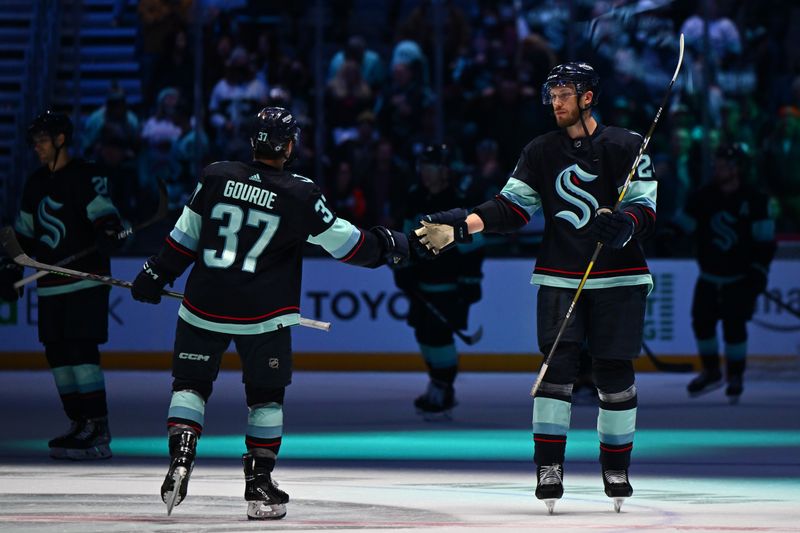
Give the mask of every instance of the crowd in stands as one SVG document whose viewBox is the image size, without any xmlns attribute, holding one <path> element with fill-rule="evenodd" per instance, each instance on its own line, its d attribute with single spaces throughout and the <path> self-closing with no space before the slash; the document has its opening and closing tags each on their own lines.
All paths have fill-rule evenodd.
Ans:
<svg viewBox="0 0 800 533">
<path fill-rule="evenodd" d="M 303 127 L 298 158 L 291 169 L 322 184 L 330 201 L 344 217 L 363 226 L 380 224 L 399 227 L 405 193 L 415 180 L 415 158 L 424 145 L 439 139 L 455 151 L 454 171 L 464 187 L 478 187 L 487 198 L 501 190 L 523 146 L 534 137 L 556 127 L 548 106 L 542 105 L 541 86 L 549 70 L 560 62 L 576 59 L 588 61 L 600 73 L 602 88 L 596 112 L 600 121 L 644 133 L 649 128 L 676 64 L 679 32 L 686 35 L 686 59 L 674 95 L 649 147 L 659 181 L 659 225 L 666 228 L 706 176 L 703 146 L 712 152 L 720 142 L 741 142 L 751 157 L 747 178 L 771 194 L 779 234 L 800 234 L 800 46 L 800 7 L 786 0 L 764 0 L 760 2 L 656 0 L 526 0 L 442 2 L 444 32 L 441 39 L 444 70 L 441 94 L 435 93 L 436 54 L 431 1 L 385 3 L 386 20 L 371 21 L 386 28 L 378 40 L 345 31 L 353 14 L 353 1 L 330 2 L 336 19 L 325 26 L 330 51 L 325 58 L 323 116 L 315 116 L 314 41 L 308 13 L 317 2 L 299 1 L 286 8 L 259 7 L 257 2 L 207 2 L 203 11 L 202 116 L 195 116 L 195 59 L 192 0 L 142 0 L 138 2 L 139 56 L 141 65 L 142 105 L 134 111 L 127 106 L 124 92 L 112 86 L 105 105 L 88 117 L 79 146 L 83 153 L 115 169 L 118 199 L 128 219 L 142 218 L 139 211 L 152 204 L 156 176 L 168 184 L 171 208 L 178 209 L 193 190 L 199 168 L 213 160 L 250 158 L 250 121 L 261 106 L 278 105 L 292 109 Z M 437 139 L 436 106 L 440 103 L 444 118 L 443 138 Z M 655 240 L 651 252 L 664 255 L 672 252 Z M 321 158 L 324 175 L 314 175 L 316 158 Z"/>
</svg>

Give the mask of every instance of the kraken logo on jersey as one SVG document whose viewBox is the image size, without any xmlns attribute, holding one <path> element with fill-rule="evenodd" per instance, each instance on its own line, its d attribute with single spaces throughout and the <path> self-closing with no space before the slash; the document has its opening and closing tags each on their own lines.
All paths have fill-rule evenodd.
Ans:
<svg viewBox="0 0 800 533">
<path fill-rule="evenodd" d="M 66 233 L 66 229 L 62 221 L 48 211 L 56 211 L 63 207 L 63 204 L 54 200 L 46 195 L 39 204 L 38 209 L 38 214 L 39 222 L 42 228 L 46 233 L 41 235 L 40 240 L 53 249 L 57 247 Z"/>
<path fill-rule="evenodd" d="M 561 171 L 556 179 L 556 192 L 561 199 L 577 208 L 580 212 L 580 217 L 570 210 L 562 210 L 554 215 L 569 222 L 577 229 L 584 227 L 589 221 L 599 206 L 598 201 L 589 193 L 579 188 L 573 180 L 579 180 L 586 183 L 596 180 L 597 176 L 584 171 L 576 163 Z"/>
<path fill-rule="evenodd" d="M 732 226 L 736 221 L 736 217 L 725 211 L 721 211 L 712 216 L 710 224 L 712 230 L 715 236 L 712 241 L 721 251 L 728 251 L 738 240 L 737 234 Z"/>
</svg>

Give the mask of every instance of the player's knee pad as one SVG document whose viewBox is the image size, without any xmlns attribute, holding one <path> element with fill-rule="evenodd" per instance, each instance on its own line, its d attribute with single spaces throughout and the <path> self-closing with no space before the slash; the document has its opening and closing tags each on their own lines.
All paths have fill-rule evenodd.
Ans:
<svg viewBox="0 0 800 533">
<path fill-rule="evenodd" d="M 248 407 L 251 407 L 270 403 L 283 404 L 285 393 L 285 387 L 270 388 L 264 387 L 260 387 L 245 383 L 246 400 Z"/>
<path fill-rule="evenodd" d="M 723 335 L 724 341 L 728 344 L 736 344 L 745 342 L 747 339 L 747 334 L 746 321 L 743 319 L 723 319 Z"/>
<path fill-rule="evenodd" d="M 609 394 L 618 393 L 626 390 L 633 386 L 635 379 L 633 364 L 633 360 L 621 359 L 593 359 L 592 364 L 592 377 L 595 385 L 600 393 L 605 393 Z"/>
<path fill-rule="evenodd" d="M 173 378 L 172 388 L 173 392 L 190 390 L 196 393 L 202 398 L 204 402 L 207 402 L 213 390 L 213 382 L 209 381 Z"/>
</svg>

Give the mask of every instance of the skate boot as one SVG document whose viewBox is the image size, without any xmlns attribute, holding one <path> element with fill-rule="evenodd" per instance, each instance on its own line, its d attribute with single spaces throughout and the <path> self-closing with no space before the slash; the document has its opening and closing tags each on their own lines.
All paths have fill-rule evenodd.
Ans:
<svg viewBox="0 0 800 533">
<path fill-rule="evenodd" d="M 167 515 L 171 515 L 173 508 L 181 503 L 186 497 L 189 481 L 193 468 L 196 454 L 197 436 L 193 431 L 186 430 L 169 436 L 169 450 L 171 459 L 169 468 L 161 487 L 161 498 L 167 506 Z"/>
<path fill-rule="evenodd" d="M 47 443 L 50 451 L 50 457 L 56 459 L 62 459 L 66 458 L 66 451 L 64 447 L 67 442 L 82 430 L 86 423 L 85 419 L 71 420 L 69 431 L 52 439 Z"/>
<path fill-rule="evenodd" d="M 553 514 L 555 502 L 563 496 L 563 464 L 555 463 L 550 465 L 540 466 L 537 471 L 537 486 L 535 491 L 535 495 L 537 499 L 543 500 L 548 510 L 549 514 Z"/>
<path fill-rule="evenodd" d="M 728 378 L 728 382 L 725 393 L 731 405 L 739 404 L 738 403 L 741 395 L 743 391 L 743 380 L 741 375 L 733 375 Z"/>
<path fill-rule="evenodd" d="M 704 370 L 688 384 L 687 389 L 689 396 L 693 398 L 713 391 L 723 386 L 722 375 L 719 370 Z"/>
<path fill-rule="evenodd" d="M 247 514 L 249 520 L 281 519 L 287 514 L 285 505 L 289 500 L 288 494 L 277 488 L 277 484 L 271 480 L 271 469 L 275 461 L 268 461 L 268 465 L 264 459 L 257 458 L 246 452 L 242 457 L 246 485 L 244 497 L 248 503 Z"/>
<path fill-rule="evenodd" d="M 633 489 L 629 482 L 627 469 L 613 470 L 615 469 L 604 469 L 602 473 L 603 477 L 604 487 L 606 495 L 614 500 L 614 510 L 619 513 L 623 502 L 625 498 L 630 497 L 633 493 Z"/>
<path fill-rule="evenodd" d="M 86 419 L 78 422 L 76 427 L 78 431 L 50 441 L 51 451 L 51 457 L 61 459 L 67 459 L 75 461 L 105 459 L 110 458 L 112 454 L 110 447 L 111 436 L 109 431 L 107 418 L 99 418 L 95 419 Z"/>
<path fill-rule="evenodd" d="M 438 380 L 431 380 L 428 385 L 426 392 L 415 399 L 414 404 L 418 414 L 422 415 L 426 421 L 449 420 L 452 418 L 452 408 L 457 405 L 454 394 L 454 388 L 452 384 L 443 382 Z"/>
</svg>

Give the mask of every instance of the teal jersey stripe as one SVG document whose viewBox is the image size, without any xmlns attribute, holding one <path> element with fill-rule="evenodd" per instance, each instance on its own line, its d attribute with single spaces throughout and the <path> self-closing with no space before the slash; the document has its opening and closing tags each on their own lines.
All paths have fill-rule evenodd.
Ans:
<svg viewBox="0 0 800 533">
<path fill-rule="evenodd" d="M 360 231 L 351 223 L 341 218 L 337 218 L 330 227 L 318 235 L 308 237 L 307 242 L 320 246 L 328 252 L 333 257 L 340 260 L 351 252 L 358 242 L 361 236 Z"/>
<path fill-rule="evenodd" d="M 29 238 L 34 238 L 34 227 L 32 214 L 25 211 L 20 211 L 15 221 L 14 226 L 15 231 Z"/>
<path fill-rule="evenodd" d="M 103 284 L 95 281 L 87 280 L 82 280 L 65 285 L 53 287 L 37 287 L 38 296 L 43 297 L 51 296 L 69 293 L 95 287 Z"/>
<path fill-rule="evenodd" d="M 637 409 L 635 408 L 622 411 L 613 411 L 600 408 L 598 413 L 597 424 L 597 429 L 599 440 L 603 443 L 616 445 L 629 443 L 633 441 L 635 430 Z"/>
<path fill-rule="evenodd" d="M 571 414 L 571 403 L 565 401 L 541 397 L 536 397 L 534 400 L 532 421 L 533 433 L 540 433 L 554 435 L 566 435 L 570 426 Z"/>
<path fill-rule="evenodd" d="M 613 287 L 639 285 L 646 285 L 648 288 L 648 294 L 652 289 L 654 284 L 651 274 L 642 274 L 638 275 L 620 276 L 605 278 L 593 279 L 590 277 L 584 286 L 584 289 L 601 289 Z M 548 286 L 561 288 L 576 289 L 580 283 L 580 279 L 564 278 L 555 276 L 539 274 L 533 274 L 531 280 L 531 284 Z"/>
<path fill-rule="evenodd" d="M 194 326 L 211 331 L 232 334 L 247 335 L 264 333 L 274 331 L 282 327 L 298 325 L 300 320 L 300 313 L 292 313 L 284 315 L 258 323 L 246 324 L 236 324 L 215 322 L 204 319 L 194 314 L 181 303 L 178 313 L 179 317 Z"/>
<path fill-rule="evenodd" d="M 630 182 L 627 192 L 620 205 L 620 209 L 634 203 L 646 206 L 656 212 L 657 188 L 657 181 L 646 181 L 636 180 Z M 620 187 L 617 193 L 621 192 L 622 187 Z"/>
<path fill-rule="evenodd" d="M 527 212 L 530 219 L 535 213 L 542 206 L 541 198 L 538 192 L 525 183 L 515 178 L 510 177 L 500 194 Z"/>
<path fill-rule="evenodd" d="M 119 214 L 116 208 L 108 197 L 103 195 L 97 195 L 86 207 L 87 216 L 90 221 L 94 221 L 102 217 L 113 214 L 119 217 Z"/>
<path fill-rule="evenodd" d="M 195 251 L 199 241 L 202 224 L 202 217 L 187 206 L 185 206 L 170 235 L 171 238 L 188 249 Z"/>
</svg>

